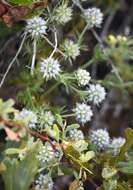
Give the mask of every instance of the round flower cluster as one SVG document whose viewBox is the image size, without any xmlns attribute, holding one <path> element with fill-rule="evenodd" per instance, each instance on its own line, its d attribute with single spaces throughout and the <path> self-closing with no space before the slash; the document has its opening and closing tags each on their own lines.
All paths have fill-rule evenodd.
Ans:
<svg viewBox="0 0 133 190">
<path fill-rule="evenodd" d="M 106 94 L 104 87 L 100 86 L 102 85 L 97 84 L 95 85 L 91 84 L 89 87 L 88 94 L 89 92 L 89 99 L 88 100 L 93 102 L 93 103 L 97 105 L 102 102 L 105 98 Z"/>
<path fill-rule="evenodd" d="M 72 9 L 69 7 L 67 7 L 67 4 L 63 4 L 61 5 L 57 8 L 55 10 L 55 14 L 54 18 L 56 21 L 58 23 L 63 25 L 64 24 L 71 20 L 72 16 Z"/>
<path fill-rule="evenodd" d="M 43 76 L 46 80 L 47 81 L 53 78 L 57 78 L 57 76 L 59 76 L 61 69 L 60 70 L 60 65 L 58 61 L 59 60 L 56 60 L 52 58 L 48 57 L 50 58 L 45 59 L 44 58 L 40 64 L 41 66 L 40 65 L 40 70 L 43 75 Z"/>
<path fill-rule="evenodd" d="M 78 121 L 83 124 L 84 124 L 91 120 L 91 118 L 93 115 L 93 113 L 90 106 L 84 103 L 77 103 L 76 106 L 77 107 L 73 110 L 75 114 L 77 121 Z"/>
<path fill-rule="evenodd" d="M 95 27 L 93 26 L 99 27 L 100 27 L 100 26 L 102 23 L 103 19 L 103 15 L 101 11 L 100 10 L 100 9 L 93 7 L 95 8 L 90 8 L 85 10 L 84 12 L 84 16 L 86 21 L 89 25 L 89 27 Z"/>
<path fill-rule="evenodd" d="M 84 86 L 88 84 L 90 80 L 91 79 L 90 74 L 89 72 L 83 69 L 78 69 L 77 73 L 76 71 L 76 76 L 75 76 L 78 82 L 79 87 L 80 86 Z"/>
<path fill-rule="evenodd" d="M 36 180 L 35 181 L 35 190 L 46 190 L 44 189 L 48 190 L 52 190 L 53 188 L 54 183 L 53 182 L 52 178 L 47 174 L 40 174 Z"/>
<path fill-rule="evenodd" d="M 77 129 L 73 129 L 69 131 L 69 137 L 73 140 L 75 141 L 84 140 L 84 135 L 82 131 Z"/>
<path fill-rule="evenodd" d="M 32 37 L 34 38 L 44 36 L 42 35 L 46 34 L 46 28 L 47 30 L 46 21 L 44 19 L 38 16 L 36 16 L 32 18 L 27 20 L 26 31 L 26 32 L 31 33 Z"/>
<path fill-rule="evenodd" d="M 26 123 L 27 127 L 29 127 L 31 129 L 36 129 L 37 119 L 37 115 L 33 112 L 30 110 L 28 110 L 24 108 L 19 114 L 18 119 L 19 119 Z"/>
<path fill-rule="evenodd" d="M 89 138 L 92 144 L 96 145 L 97 149 L 100 150 L 104 150 L 108 148 L 110 143 L 110 139 L 109 134 L 106 129 L 98 129 L 96 130 L 91 130 L 90 135 L 89 133 Z"/>
<path fill-rule="evenodd" d="M 53 161 L 55 159 L 55 155 L 54 151 L 52 147 L 49 143 L 45 143 L 45 145 L 41 147 L 39 152 L 37 156 L 38 161 L 39 159 L 40 165 L 42 165 L 43 166 L 51 161 Z"/>
<path fill-rule="evenodd" d="M 124 144 L 126 142 L 125 138 L 120 137 L 118 138 L 114 138 L 111 143 L 110 147 L 111 151 L 113 154 L 114 156 L 115 154 L 115 156 L 119 154 L 121 148 Z"/>
<path fill-rule="evenodd" d="M 42 129 L 47 128 L 47 127 L 51 127 L 53 124 L 55 120 L 54 116 L 51 111 L 47 111 L 41 110 L 38 112 L 38 122 L 41 130 Z"/>
<path fill-rule="evenodd" d="M 79 44 L 75 43 L 71 40 L 66 39 L 62 45 L 61 46 L 61 47 L 65 54 L 66 58 L 69 58 L 76 59 L 76 57 L 80 55 L 80 48 Z"/>
</svg>

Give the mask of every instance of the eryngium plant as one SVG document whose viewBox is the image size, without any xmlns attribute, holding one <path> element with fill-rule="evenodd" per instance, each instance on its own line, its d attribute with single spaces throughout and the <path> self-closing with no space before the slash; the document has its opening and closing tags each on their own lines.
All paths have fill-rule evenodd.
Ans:
<svg viewBox="0 0 133 190">
<path fill-rule="evenodd" d="M 0 129 L 5 131 L 6 137 L 2 143 L 0 166 L 0 171 L 4 185 L 3 190 L 48 190 L 57 189 L 56 184 L 58 177 L 70 175 L 74 181 L 68 182 L 69 190 L 75 190 L 84 189 L 86 180 L 93 189 L 102 190 L 133 190 L 132 178 L 133 172 L 133 130 L 129 128 L 125 130 L 125 137 L 113 137 L 105 127 L 96 129 L 94 125 L 95 115 L 102 107 L 111 88 L 115 86 L 126 91 L 125 87 L 130 86 L 131 82 L 127 83 L 126 78 L 122 78 L 122 70 L 117 61 L 121 63 L 128 61 L 132 56 L 132 49 L 133 41 L 123 36 L 116 36 L 111 35 L 105 39 L 101 39 L 95 30 L 102 27 L 104 17 L 104 13 L 99 8 L 87 6 L 86 10 L 82 5 L 86 2 L 85 0 L 79 1 L 78 0 L 66 1 L 55 0 L 47 3 L 45 9 L 43 7 L 36 11 L 30 12 L 25 19 L 25 24 L 22 31 L 23 40 L 17 53 L 9 65 L 6 72 L 2 78 L 0 86 L 4 83 L 8 73 L 13 64 L 18 58 L 19 53 L 23 49 L 25 57 L 29 54 L 25 65 L 17 76 L 17 81 L 22 80 L 24 88 L 18 93 L 17 100 L 20 109 L 16 109 L 13 100 L 4 101 L 0 98 Z M 108 62 L 111 70 L 106 79 L 100 80 L 95 77 L 95 67 L 98 61 Z M 89 48 L 84 40 L 87 32 L 91 33 L 97 42 L 96 47 L 93 47 L 93 56 L 89 58 Z M 79 25 L 72 31 L 72 23 Z M 85 52 L 87 59 L 83 59 Z M 78 64 L 78 60 L 81 60 L 82 64 Z M 119 60 L 116 55 L 116 51 L 119 55 Z M 67 32 L 70 25 L 71 31 Z M 16 144 L 11 142 L 16 140 Z M 27 62 L 31 59 L 31 63 Z M 78 14 L 78 19 L 75 18 Z M 124 56 L 122 52 L 125 52 Z"/>
</svg>

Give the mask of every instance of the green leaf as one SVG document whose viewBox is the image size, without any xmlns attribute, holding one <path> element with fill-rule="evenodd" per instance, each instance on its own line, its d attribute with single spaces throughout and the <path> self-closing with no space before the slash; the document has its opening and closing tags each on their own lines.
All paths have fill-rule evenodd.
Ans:
<svg viewBox="0 0 133 190">
<path fill-rule="evenodd" d="M 71 124 L 73 125 L 68 125 L 66 129 L 66 133 L 67 132 L 73 129 L 79 128 L 81 126 L 78 124 Z"/>
<path fill-rule="evenodd" d="M 81 154 L 80 158 L 78 158 L 82 161 L 80 162 L 87 162 L 93 158 L 95 157 L 95 152 L 93 151 L 89 151 L 84 154 Z"/>
<path fill-rule="evenodd" d="M 60 167 L 59 167 L 62 172 L 63 174 L 64 172 L 64 176 L 65 175 L 73 176 L 73 173 L 74 169 L 72 168 L 61 165 Z"/>
<path fill-rule="evenodd" d="M 27 155 L 22 161 L 18 161 L 17 159 L 11 159 L 7 158 L 4 162 L 4 163 L 6 167 L 6 171 L 2 172 L 2 176 L 4 180 L 5 186 L 5 190 L 29 190 L 29 188 L 33 180 L 35 175 L 36 175 L 38 167 L 38 162 L 36 156 L 36 151 L 38 148 L 38 144 L 36 143 L 31 150 Z"/>
<path fill-rule="evenodd" d="M 59 129 L 58 127 L 55 123 L 53 127 L 54 133 L 54 137 L 57 142 L 59 141 L 59 132 L 60 134 Z"/>
<path fill-rule="evenodd" d="M 12 113 L 16 110 L 13 108 L 14 102 L 14 100 L 10 99 L 4 102 L 2 101 L 4 100 L 0 99 L 0 116 L 3 118 L 8 118 L 8 114 L 11 113 Z"/>
<path fill-rule="evenodd" d="M 129 152 L 129 150 L 133 145 L 133 129 L 129 128 L 128 128 L 125 130 L 126 142 L 122 148 L 118 158 L 118 161 L 120 161 L 124 160 L 125 156 L 125 154 L 128 150 Z"/>
<path fill-rule="evenodd" d="M 113 176 L 117 174 L 117 170 L 114 168 L 105 167 L 104 169 L 103 167 L 102 173 L 102 177 L 107 180 L 108 179 L 112 178 Z"/>
<path fill-rule="evenodd" d="M 30 5 L 35 1 L 33 0 L 10 0 L 10 3 L 18 5 Z"/>
<path fill-rule="evenodd" d="M 63 123 L 62 117 L 58 114 L 55 115 L 57 123 L 62 127 L 64 126 Z"/>
<path fill-rule="evenodd" d="M 121 172 L 129 175 L 133 175 L 133 161 L 130 161 L 126 162 L 119 162 L 118 165 L 119 169 Z"/>
<path fill-rule="evenodd" d="M 59 140 L 59 136 L 60 132 L 58 127 L 55 123 L 53 126 L 53 129 L 49 128 L 46 129 L 47 132 L 49 136 L 53 138 L 58 142 Z"/>
<path fill-rule="evenodd" d="M 117 188 L 117 180 L 115 179 L 112 179 L 108 180 L 107 181 L 105 180 L 103 184 L 104 188 L 104 190 L 116 190 Z"/>
<path fill-rule="evenodd" d="M 8 148 L 10 149 L 6 149 L 5 152 L 6 155 L 19 154 L 21 151 L 21 149 L 15 148 Z"/>
<path fill-rule="evenodd" d="M 74 149 L 81 153 L 82 152 L 86 150 L 87 150 L 88 146 L 88 143 L 84 140 L 78 140 L 80 141 L 75 141 L 77 142 L 73 143 L 73 145 L 72 145 Z"/>
</svg>

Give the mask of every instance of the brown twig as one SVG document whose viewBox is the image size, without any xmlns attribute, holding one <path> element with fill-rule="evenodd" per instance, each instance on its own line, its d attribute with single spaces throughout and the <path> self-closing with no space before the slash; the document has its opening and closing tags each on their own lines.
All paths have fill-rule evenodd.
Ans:
<svg viewBox="0 0 133 190">
<path fill-rule="evenodd" d="M 26 128 L 27 132 L 29 133 L 33 136 L 39 138 L 43 141 L 45 141 L 49 142 L 54 150 L 56 150 L 56 146 L 52 143 L 50 138 L 48 136 L 44 135 L 41 134 L 35 131 L 32 131 Z M 11 128 L 15 127 L 18 128 L 22 128 L 23 126 L 19 124 L 17 124 L 13 122 L 6 120 L 2 118 L 0 118 L 0 123 Z"/>
<path fill-rule="evenodd" d="M 52 143 L 50 138 L 46 135 L 43 135 L 35 131 L 27 130 L 32 136 L 39 138 L 43 141 L 45 141 L 49 142 L 53 149 L 56 150 L 56 146 Z"/>
</svg>

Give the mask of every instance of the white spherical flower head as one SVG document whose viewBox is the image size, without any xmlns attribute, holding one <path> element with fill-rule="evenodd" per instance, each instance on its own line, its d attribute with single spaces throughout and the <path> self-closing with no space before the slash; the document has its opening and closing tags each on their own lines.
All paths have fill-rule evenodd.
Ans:
<svg viewBox="0 0 133 190">
<path fill-rule="evenodd" d="M 45 59 L 44 58 L 40 64 L 40 70 L 43 75 L 43 76 L 46 80 L 47 81 L 53 78 L 54 78 L 56 79 L 59 75 L 61 71 L 59 62 L 57 62 L 59 61 L 52 58 L 48 57 L 50 58 Z"/>
<path fill-rule="evenodd" d="M 55 120 L 54 116 L 51 111 L 42 111 L 38 113 L 38 121 L 40 125 L 41 130 L 42 129 L 47 127 L 51 127 L 53 124 Z"/>
<path fill-rule="evenodd" d="M 89 137 L 92 144 L 96 145 L 96 146 L 98 150 L 105 150 L 109 147 L 110 141 L 109 132 L 108 134 L 107 130 L 103 129 L 99 129 L 95 130 L 91 130 Z"/>
<path fill-rule="evenodd" d="M 46 28 L 47 30 L 46 21 L 44 19 L 38 16 L 36 16 L 32 18 L 27 20 L 26 31 L 31 34 L 33 38 L 41 37 L 42 36 L 46 34 Z"/>
<path fill-rule="evenodd" d="M 120 137 L 118 138 L 114 138 L 111 143 L 110 148 L 113 154 L 114 155 L 118 155 L 122 146 L 124 145 L 126 141 L 125 138 Z"/>
<path fill-rule="evenodd" d="M 47 174 L 40 174 L 35 181 L 35 190 L 43 190 L 47 189 L 48 190 L 52 190 L 53 188 L 54 183 L 53 182 L 52 178 Z"/>
<path fill-rule="evenodd" d="M 90 74 L 89 72 L 83 69 L 77 69 L 79 70 L 75 73 L 77 74 L 75 75 L 78 82 L 79 87 L 80 86 L 84 86 L 88 84 L 90 80 L 91 79 Z"/>
<path fill-rule="evenodd" d="M 93 102 L 93 103 L 97 105 L 102 102 L 105 98 L 106 94 L 104 87 L 100 86 L 102 85 L 97 84 L 95 85 L 91 84 L 89 87 L 88 94 L 89 92 L 89 99 L 88 100 Z"/>
<path fill-rule="evenodd" d="M 37 158 L 39 161 L 41 166 L 43 166 L 48 163 L 54 160 L 55 158 L 55 153 L 52 147 L 49 143 L 46 143 L 45 145 L 41 147 L 39 152 L 37 156 Z"/>
<path fill-rule="evenodd" d="M 93 115 L 93 113 L 90 106 L 84 103 L 78 103 L 77 102 L 76 107 L 74 110 L 77 121 L 78 121 L 83 124 L 84 124 L 91 120 L 91 118 Z"/>
<path fill-rule="evenodd" d="M 31 129 L 35 129 L 36 128 L 37 120 L 37 116 L 33 111 L 29 110 L 28 110 L 24 108 L 20 113 L 18 119 L 22 120 L 25 124 L 26 122 L 27 127 L 29 127 Z"/>
<path fill-rule="evenodd" d="M 65 4 L 60 5 L 58 8 L 55 9 L 55 14 L 54 18 L 58 24 L 62 24 L 62 25 L 67 23 L 67 22 L 71 20 L 72 16 L 72 9 Z"/>
<path fill-rule="evenodd" d="M 85 10 L 84 12 L 84 16 L 86 21 L 89 25 L 89 27 L 96 27 L 94 26 L 99 27 L 100 27 L 103 21 L 103 14 L 100 10 L 100 9 L 93 7 L 95 8 L 90 8 Z"/>
<path fill-rule="evenodd" d="M 73 129 L 69 131 L 69 137 L 73 140 L 75 141 L 84 140 L 84 135 L 82 131 L 77 129 Z"/>
<path fill-rule="evenodd" d="M 63 50 L 66 57 L 67 58 L 77 59 L 75 58 L 80 55 L 80 48 L 79 44 L 75 43 L 71 40 L 67 40 L 69 39 L 65 40 L 63 44 L 61 46 L 62 50 Z"/>
</svg>

